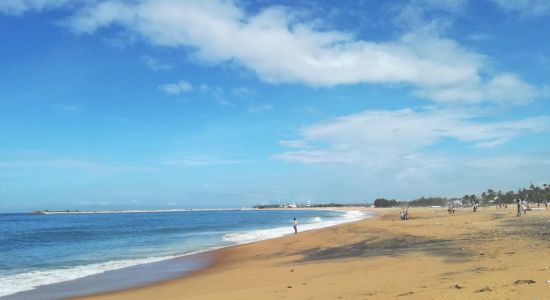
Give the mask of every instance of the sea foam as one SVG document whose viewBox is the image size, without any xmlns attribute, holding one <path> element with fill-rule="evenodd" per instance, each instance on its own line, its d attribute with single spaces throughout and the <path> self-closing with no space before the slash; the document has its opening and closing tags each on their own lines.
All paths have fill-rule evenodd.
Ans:
<svg viewBox="0 0 550 300">
<path fill-rule="evenodd" d="M 145 264 L 152 263 L 221 248 L 224 246 L 218 245 L 189 253 L 173 256 L 149 257 L 147 258 L 114 260 L 105 262 L 76 266 L 46 270 L 39 270 L 9 275 L 0 277 L 0 297 L 34 289 L 40 286 L 58 283 L 73 280 L 114 270 Z M 263 240 L 285 236 L 293 233 L 292 223 L 289 223 L 290 226 L 230 233 L 223 235 L 223 241 L 227 244 L 243 244 Z M 359 220 L 370 217 L 369 213 L 357 211 L 346 211 L 342 216 L 333 218 L 326 220 L 320 217 L 311 218 L 304 223 L 297 224 L 300 232 L 322 228 Z"/>
<path fill-rule="evenodd" d="M 295 233 L 291 222 L 288 227 L 280 227 L 268 229 L 263 229 L 231 233 L 224 235 L 223 239 L 225 241 L 237 244 L 244 244 L 262 240 L 271 239 Z M 298 224 L 298 229 L 300 232 L 318 229 L 355 221 L 367 218 L 371 216 L 370 213 L 350 210 L 345 212 L 341 217 L 337 217 L 330 220 L 325 220 L 319 217 L 311 218 L 308 223 Z"/>
<path fill-rule="evenodd" d="M 152 257 L 140 259 L 131 259 L 111 261 L 93 264 L 56 269 L 39 271 L 34 271 L 10 275 L 0 278 L 0 297 L 16 293 L 33 289 L 39 286 L 57 283 L 76 279 L 109 271 L 133 266 L 143 264 L 151 263 L 168 259 L 174 258 L 174 256 L 166 256 L 162 257 Z"/>
</svg>

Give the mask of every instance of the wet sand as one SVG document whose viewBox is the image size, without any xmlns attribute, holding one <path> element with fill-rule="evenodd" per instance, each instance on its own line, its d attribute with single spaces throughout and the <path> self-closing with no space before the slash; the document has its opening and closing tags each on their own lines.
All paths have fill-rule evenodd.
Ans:
<svg viewBox="0 0 550 300">
<path fill-rule="evenodd" d="M 533 211 L 517 219 L 511 205 L 508 209 L 482 208 L 475 214 L 469 209 L 458 209 L 454 215 L 449 215 L 445 209 L 410 209 L 410 220 L 399 221 L 399 209 L 374 209 L 378 216 L 361 221 L 275 239 L 218 250 L 211 253 L 214 263 L 209 267 L 184 277 L 142 287 L 88 297 L 83 299 L 397 299 L 550 299 L 550 256 L 550 211 Z"/>
</svg>

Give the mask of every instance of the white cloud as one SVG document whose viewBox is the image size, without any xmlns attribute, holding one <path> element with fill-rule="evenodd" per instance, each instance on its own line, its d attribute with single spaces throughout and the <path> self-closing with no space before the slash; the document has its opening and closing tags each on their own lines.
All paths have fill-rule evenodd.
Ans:
<svg viewBox="0 0 550 300">
<path fill-rule="evenodd" d="M 488 115 L 473 115 L 469 113 L 435 109 L 419 111 L 406 109 L 391 111 L 368 111 L 325 121 L 304 127 L 299 130 L 300 139 L 281 141 L 281 145 L 293 148 L 273 156 L 274 159 L 301 164 L 305 170 L 310 170 L 308 175 L 300 180 L 300 185 L 313 181 L 312 187 L 324 188 L 323 181 L 331 188 L 323 192 L 337 194 L 332 196 L 355 199 L 359 194 L 371 199 L 381 196 L 408 199 L 424 195 L 459 196 L 483 191 L 490 187 L 504 190 L 515 189 L 531 179 L 548 178 L 547 171 L 550 160 L 550 153 L 535 154 L 518 151 L 514 154 L 507 154 L 505 147 L 497 151 L 479 148 L 495 147 L 532 134 L 546 134 L 537 136 L 544 139 L 550 131 L 550 116 L 534 117 L 505 122 L 485 120 Z"/>
<path fill-rule="evenodd" d="M 535 155 L 513 154 L 515 155 L 509 155 L 497 156 L 489 158 L 479 159 L 474 159 L 466 163 L 466 166 L 470 168 L 483 169 L 512 169 L 517 170 L 524 169 L 528 169 L 529 167 L 536 166 L 547 168 L 550 164 L 550 157 L 547 155 L 535 154 Z"/>
<path fill-rule="evenodd" d="M 461 46 L 454 41 L 427 30 L 409 32 L 394 41 L 378 42 L 358 39 L 346 32 L 319 30 L 313 23 L 282 7 L 269 7 L 256 14 L 249 14 L 232 1 L 204 1 L 144 0 L 127 2 L 108 0 L 86 6 L 79 10 L 67 21 L 67 25 L 77 33 L 93 33 L 101 29 L 115 25 L 157 46 L 193 48 L 198 58 L 212 63 L 235 62 L 254 72 L 264 81 L 274 83 L 302 83 L 313 86 L 333 86 L 343 84 L 372 83 L 400 83 L 414 87 L 418 95 L 438 101 L 459 101 L 475 102 L 488 101 L 522 103 L 538 96 L 538 90 L 513 74 L 507 73 L 487 75 L 489 69 L 483 56 Z M 446 1 L 438 9 L 457 10 L 463 6 L 463 1 Z M 497 83 L 501 88 L 498 93 L 491 88 Z"/>
<path fill-rule="evenodd" d="M 147 55 L 142 55 L 140 59 L 145 65 L 154 71 L 164 71 L 172 69 L 174 67 L 170 64 L 162 63 L 157 59 Z"/>
<path fill-rule="evenodd" d="M 502 73 L 484 82 L 480 81 L 466 82 L 458 85 L 450 86 L 443 86 L 423 88 L 414 91 L 419 96 L 434 99 L 440 102 L 453 102 L 459 99 L 464 102 L 469 103 L 478 103 L 484 100 L 489 100 L 496 103 L 518 105 L 528 103 L 532 98 L 544 96 L 543 90 L 539 90 L 532 86 L 520 80 L 516 75 L 509 73 Z"/>
<path fill-rule="evenodd" d="M 453 25 L 453 17 L 459 15 L 463 14 L 469 1 L 467 0 L 412 0 L 407 2 L 401 3 L 397 2 L 393 7 L 396 13 L 394 21 L 397 25 L 406 28 L 421 28 L 438 31 L 446 29 Z"/>
<path fill-rule="evenodd" d="M 60 8 L 66 5 L 77 3 L 92 2 L 92 0 L 2 0 L 0 3 L 0 13 L 11 15 L 21 15 L 29 11 L 40 11 Z"/>
<path fill-rule="evenodd" d="M 524 17 L 532 17 L 544 15 L 550 12 L 550 0 L 491 0 L 495 3 L 500 7 L 505 10 L 518 13 Z"/>
<path fill-rule="evenodd" d="M 169 95 L 179 95 L 185 92 L 190 92 L 193 88 L 191 84 L 184 80 L 181 80 L 176 83 L 170 83 L 161 85 L 157 88 L 162 91 Z"/>
<path fill-rule="evenodd" d="M 219 104 L 223 106 L 230 107 L 234 107 L 233 103 L 226 99 L 224 91 L 222 88 L 214 86 L 210 86 L 206 84 L 201 84 L 198 89 L 198 91 L 210 97 L 214 100 Z"/>
<path fill-rule="evenodd" d="M 232 89 L 232 92 L 235 96 L 244 98 L 256 96 L 256 94 L 255 90 L 249 88 L 243 87 L 240 87 Z"/>
<path fill-rule="evenodd" d="M 443 139 L 453 139 L 475 148 L 495 147 L 508 142 L 523 134 L 550 132 L 550 116 L 532 117 L 514 121 L 500 122 L 486 122 L 476 121 L 474 116 L 458 112 L 443 110 L 427 110 L 418 112 L 408 109 L 393 111 L 368 111 L 338 118 L 326 122 L 315 124 L 302 128 L 299 132 L 302 138 L 288 145 L 293 147 L 301 145 L 302 149 L 294 150 L 276 155 L 277 159 L 306 163 L 361 163 L 374 168 L 383 168 L 410 155 L 419 155 L 425 147 L 435 145 Z"/>
<path fill-rule="evenodd" d="M 280 139 L 279 144 L 286 147 L 295 148 L 306 148 L 307 146 L 307 142 L 303 140 L 281 140 Z"/>
</svg>

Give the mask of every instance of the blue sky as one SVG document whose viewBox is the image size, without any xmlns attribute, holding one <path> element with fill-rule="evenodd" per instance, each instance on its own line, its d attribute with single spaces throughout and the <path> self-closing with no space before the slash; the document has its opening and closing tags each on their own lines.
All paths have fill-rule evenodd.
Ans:
<svg viewBox="0 0 550 300">
<path fill-rule="evenodd" d="M 0 211 L 27 211 L 35 209 L 73 209 L 235 207 L 276 202 L 277 194 L 283 202 L 368 202 L 380 196 L 408 200 L 421 196 L 461 196 L 491 188 L 502 191 L 550 182 L 550 85 L 548 73 L 550 69 L 550 0 L 503 1 L 431 0 L 394 1 L 308 1 L 42 0 L 2 0 L 0 10 Z"/>
</svg>

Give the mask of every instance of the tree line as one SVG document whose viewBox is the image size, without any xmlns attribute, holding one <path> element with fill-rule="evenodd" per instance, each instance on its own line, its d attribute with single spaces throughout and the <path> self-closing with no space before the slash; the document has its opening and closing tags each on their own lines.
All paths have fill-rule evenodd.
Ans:
<svg viewBox="0 0 550 300">
<path fill-rule="evenodd" d="M 505 192 L 489 189 L 485 192 L 481 193 L 479 197 L 475 195 L 464 195 L 462 199 L 464 203 L 478 203 L 485 205 L 493 203 L 510 204 L 514 203 L 517 199 L 526 200 L 531 203 L 541 203 L 545 201 L 550 201 L 550 184 L 543 184 L 542 187 L 531 184 L 528 188 L 523 188 L 516 191 L 511 191 Z"/>
<path fill-rule="evenodd" d="M 446 206 L 452 203 L 459 203 L 465 206 L 470 206 L 476 203 L 482 205 L 487 205 L 510 204 L 515 203 L 516 199 L 526 200 L 531 203 L 542 203 L 546 201 L 550 202 L 550 184 L 544 184 L 541 186 L 537 186 L 532 184 L 527 188 L 522 188 L 515 191 L 502 192 L 489 189 L 479 195 L 473 194 L 465 195 L 461 198 L 431 197 L 423 197 L 408 201 L 398 201 L 394 199 L 377 198 L 374 202 L 375 207 L 405 207 Z"/>
<path fill-rule="evenodd" d="M 374 207 L 415 207 L 438 206 L 444 206 L 448 204 L 449 199 L 441 197 L 422 197 L 417 199 L 409 201 L 398 201 L 394 199 L 389 200 L 384 198 L 379 198 L 374 201 Z"/>
</svg>

